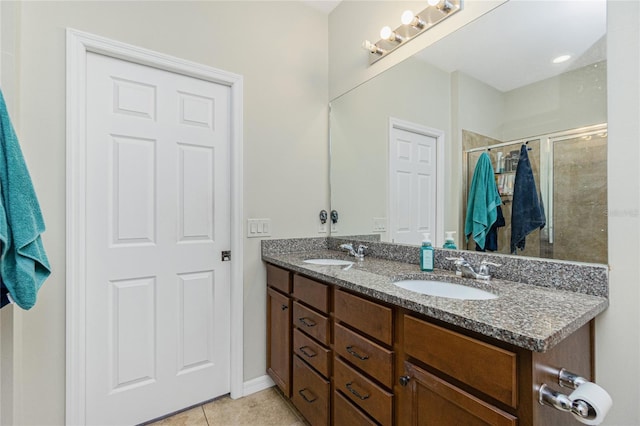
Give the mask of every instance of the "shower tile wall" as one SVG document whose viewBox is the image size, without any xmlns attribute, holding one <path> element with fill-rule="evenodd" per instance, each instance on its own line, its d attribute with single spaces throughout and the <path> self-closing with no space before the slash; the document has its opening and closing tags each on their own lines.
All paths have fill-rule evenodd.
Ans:
<svg viewBox="0 0 640 426">
<path fill-rule="evenodd" d="M 607 263 L 608 254 L 607 245 L 607 168 L 606 161 L 607 139 L 606 134 L 564 140 L 554 143 L 554 205 L 558 207 L 567 206 L 554 213 L 553 257 L 557 259 L 568 259 L 586 262 Z"/>
</svg>

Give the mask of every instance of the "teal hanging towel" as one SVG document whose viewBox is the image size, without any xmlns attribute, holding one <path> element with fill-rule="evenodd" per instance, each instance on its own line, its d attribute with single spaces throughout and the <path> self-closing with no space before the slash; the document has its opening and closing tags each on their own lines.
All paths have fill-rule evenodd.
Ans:
<svg viewBox="0 0 640 426">
<path fill-rule="evenodd" d="M 467 206 L 465 225 L 465 234 L 467 241 L 471 236 L 482 250 L 485 248 L 487 234 L 497 218 L 497 207 L 502 204 L 501 199 L 496 186 L 493 167 L 490 159 L 487 153 L 483 152 L 479 158 L 475 168 L 469 192 Z"/>
<path fill-rule="evenodd" d="M 0 258 L 0 278 L 7 289 L 12 300 L 23 309 L 29 309 L 35 305 L 37 293 L 51 271 L 41 238 L 45 228 L 44 222 L 34 188 L 13 127 L 10 120 L 4 98 L 0 90 Z"/>
</svg>

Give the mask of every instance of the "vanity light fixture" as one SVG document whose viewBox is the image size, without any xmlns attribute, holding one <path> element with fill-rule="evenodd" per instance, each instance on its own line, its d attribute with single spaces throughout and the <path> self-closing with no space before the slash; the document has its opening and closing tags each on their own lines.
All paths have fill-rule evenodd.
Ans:
<svg viewBox="0 0 640 426">
<path fill-rule="evenodd" d="M 381 30 L 380 35 L 381 39 L 375 43 L 365 40 L 361 46 L 369 52 L 369 65 L 374 63 L 394 50 L 440 22 L 462 9 L 462 0 L 427 0 L 429 6 L 419 13 L 415 14 L 408 10 L 403 13 L 401 17 L 401 25 L 394 30 L 390 27 L 386 26 Z"/>
</svg>

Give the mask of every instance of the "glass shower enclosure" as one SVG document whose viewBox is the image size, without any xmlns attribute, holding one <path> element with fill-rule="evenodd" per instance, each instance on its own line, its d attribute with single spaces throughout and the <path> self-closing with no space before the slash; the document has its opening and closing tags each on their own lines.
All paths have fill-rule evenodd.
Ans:
<svg viewBox="0 0 640 426">
<path fill-rule="evenodd" d="M 525 249 L 516 251 L 518 255 L 607 264 L 607 125 L 603 124 L 506 142 L 502 142 L 469 132 L 463 132 L 463 147 L 475 146 L 463 150 L 464 184 L 463 217 L 466 217 L 466 209 L 469 187 L 478 158 L 483 152 L 487 152 L 492 160 L 497 186 L 501 197 L 505 226 L 498 228 L 498 253 L 508 254 L 510 250 L 511 224 L 511 204 L 517 164 L 521 146 L 526 143 L 537 189 L 540 194 L 546 217 L 546 226 L 541 230 L 535 230 L 527 236 Z M 475 251 L 476 243 L 470 238 L 463 248 Z"/>
</svg>

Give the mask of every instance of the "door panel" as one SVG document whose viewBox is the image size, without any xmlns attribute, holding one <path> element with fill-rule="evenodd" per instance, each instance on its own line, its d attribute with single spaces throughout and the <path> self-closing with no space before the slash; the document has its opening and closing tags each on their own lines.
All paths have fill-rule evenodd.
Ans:
<svg viewBox="0 0 640 426">
<path fill-rule="evenodd" d="M 391 132 L 390 165 L 390 225 L 392 241 L 399 243 L 420 244 L 423 239 L 422 234 L 428 232 L 432 234 L 432 239 L 436 237 L 437 178 L 437 167 L 436 160 L 437 138 L 435 137 L 394 127 Z"/>
<path fill-rule="evenodd" d="M 221 261 L 220 251 L 230 249 L 229 106 L 229 87 L 96 54 L 90 52 L 87 56 L 87 183 L 86 298 L 87 314 L 86 419 L 88 424 L 133 424 L 146 421 L 227 393 L 230 387 L 230 265 Z"/>
</svg>

